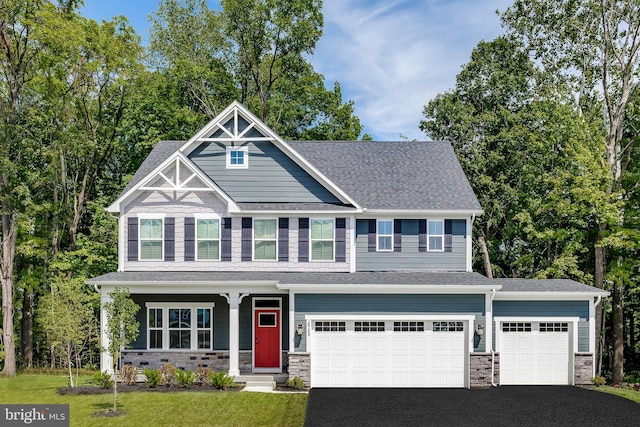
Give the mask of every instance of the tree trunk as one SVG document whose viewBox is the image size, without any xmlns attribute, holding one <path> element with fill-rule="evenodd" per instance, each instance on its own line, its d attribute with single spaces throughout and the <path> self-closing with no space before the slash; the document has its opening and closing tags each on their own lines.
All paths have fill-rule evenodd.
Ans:
<svg viewBox="0 0 640 427">
<path fill-rule="evenodd" d="M 25 289 L 23 296 L 22 305 L 21 334 L 21 353 L 24 366 L 30 368 L 33 366 L 33 333 L 32 335 L 33 327 L 33 294 L 29 289 Z"/>
<path fill-rule="evenodd" d="M 9 214 L 11 210 L 6 196 L 2 204 L 3 209 L 2 220 L 2 249 L 0 269 L 0 279 L 2 286 L 2 296 L 3 336 L 5 356 L 4 365 L 2 372 L 3 375 L 12 377 L 16 375 L 16 357 L 14 337 L 14 316 L 13 293 L 13 271 L 16 239 L 17 237 L 17 228 L 16 221 L 13 215 Z"/>
<path fill-rule="evenodd" d="M 612 310 L 613 354 L 612 377 L 612 383 L 617 386 L 623 382 L 624 372 L 624 337 L 623 300 L 623 286 L 619 283 L 615 283 L 612 292 Z"/>
<path fill-rule="evenodd" d="M 481 248 L 483 259 L 485 274 L 488 278 L 492 279 L 493 275 L 492 268 L 489 255 L 484 236 L 478 237 L 478 242 Z"/>
<path fill-rule="evenodd" d="M 598 245 L 606 228 L 606 224 L 601 223 L 599 226 L 598 235 L 594 251 L 594 285 L 596 288 L 603 289 L 604 285 L 604 275 L 606 259 L 606 253 L 604 247 Z M 604 326 L 604 303 L 601 303 L 596 309 L 595 317 L 596 335 L 596 346 L 594 359 L 601 361 L 601 357 L 604 350 L 602 337 Z M 596 375 L 601 375 L 602 367 L 600 362 L 597 367 Z"/>
</svg>

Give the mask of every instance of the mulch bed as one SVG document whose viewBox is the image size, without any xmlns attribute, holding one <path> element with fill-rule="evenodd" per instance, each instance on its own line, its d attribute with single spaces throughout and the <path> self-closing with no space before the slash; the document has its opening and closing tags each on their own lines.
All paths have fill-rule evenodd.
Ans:
<svg viewBox="0 0 640 427">
<path fill-rule="evenodd" d="M 226 390 L 219 390 L 208 384 L 202 384 L 194 385 L 189 389 L 179 386 L 170 386 L 160 385 L 156 388 L 152 388 L 142 382 L 130 385 L 124 384 L 118 384 L 117 389 L 118 393 L 125 392 L 204 392 L 240 391 L 242 387 L 231 388 Z M 113 393 L 113 388 L 105 388 L 94 385 L 85 385 L 87 386 L 69 387 L 58 388 L 57 393 L 60 395 L 91 395 Z"/>
</svg>

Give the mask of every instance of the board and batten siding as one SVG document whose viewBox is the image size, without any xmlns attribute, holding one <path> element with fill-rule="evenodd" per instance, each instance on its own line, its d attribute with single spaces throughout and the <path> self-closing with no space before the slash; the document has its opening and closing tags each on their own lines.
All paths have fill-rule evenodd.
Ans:
<svg viewBox="0 0 640 427">
<path fill-rule="evenodd" d="M 475 315 L 475 324 L 485 324 L 485 294 L 480 295 L 426 294 L 295 294 L 295 325 L 301 324 L 306 325 L 305 315 L 321 314 L 366 315 L 376 314 L 385 315 L 397 314 L 402 315 L 419 314 L 423 315 L 446 314 L 460 314 Z M 295 346 L 295 351 L 300 352 L 306 351 L 306 333 L 301 336 L 296 335 Z M 474 340 L 474 351 L 485 351 L 484 336 Z"/>
<path fill-rule="evenodd" d="M 369 220 L 357 220 L 356 227 L 356 271 L 414 270 L 433 271 L 466 271 L 467 264 L 466 219 L 452 219 L 452 252 L 419 252 L 419 219 L 402 219 L 401 224 L 401 251 L 397 252 L 381 251 L 369 251 Z"/>
<path fill-rule="evenodd" d="M 578 317 L 578 352 L 589 352 L 589 301 L 513 301 L 497 300 L 493 302 L 493 313 L 494 317 Z"/>
<path fill-rule="evenodd" d="M 198 192 L 175 195 L 171 192 L 145 191 L 125 207 L 124 212 L 126 226 L 129 218 L 160 212 L 175 220 L 174 235 L 174 261 L 165 260 L 128 260 L 128 245 L 124 245 L 125 252 L 123 258 L 124 271 L 151 271 L 155 270 L 190 271 L 292 271 L 349 272 L 351 254 L 350 248 L 352 220 L 345 220 L 344 244 L 347 249 L 342 262 L 322 261 L 299 262 L 298 256 L 299 252 L 298 226 L 299 222 L 298 217 L 288 217 L 288 256 L 286 261 L 279 260 L 263 261 L 242 261 L 242 217 L 232 218 L 231 237 L 231 260 L 209 261 L 186 261 L 185 256 L 185 223 L 184 218 L 196 215 L 203 218 L 208 214 L 222 218 L 228 217 L 227 206 L 214 193 Z M 122 238 L 127 243 L 129 231 L 125 225 Z M 320 214 L 313 218 L 323 218 Z M 327 217 L 335 220 L 335 215 Z M 285 245 L 281 240 L 279 244 Z"/>
<path fill-rule="evenodd" d="M 248 169 L 226 169 L 226 146 L 232 143 L 214 142 L 206 142 L 202 144 L 189 154 L 189 158 L 201 169 L 224 191 L 237 202 L 280 202 L 341 203 L 338 199 L 272 143 L 267 141 L 245 143 L 248 148 Z"/>
</svg>

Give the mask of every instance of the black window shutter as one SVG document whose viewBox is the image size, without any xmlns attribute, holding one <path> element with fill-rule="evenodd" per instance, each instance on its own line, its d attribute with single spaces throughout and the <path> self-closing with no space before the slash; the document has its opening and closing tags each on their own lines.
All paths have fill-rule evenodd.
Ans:
<svg viewBox="0 0 640 427">
<path fill-rule="evenodd" d="M 377 232 L 376 228 L 377 224 L 375 219 L 371 219 L 370 221 L 369 219 L 368 241 L 368 252 L 375 252 L 377 247 Z"/>
<path fill-rule="evenodd" d="M 231 243 L 232 229 L 232 217 L 226 217 L 222 218 L 221 239 L 221 261 L 232 261 L 232 247 Z"/>
<path fill-rule="evenodd" d="M 138 217 L 129 217 L 128 220 L 128 261 L 138 261 Z"/>
<path fill-rule="evenodd" d="M 309 218 L 299 218 L 299 224 L 298 247 L 298 262 L 309 262 Z"/>
<path fill-rule="evenodd" d="M 195 261 L 195 218 L 191 217 L 184 217 L 184 234 L 185 232 L 184 241 L 184 261 Z"/>
<path fill-rule="evenodd" d="M 335 238 L 335 262 L 346 262 L 346 218 L 336 218 L 335 225 L 336 223 Z"/>
<path fill-rule="evenodd" d="M 175 218 L 171 217 L 164 218 L 164 261 L 175 261 Z"/>
<path fill-rule="evenodd" d="M 419 235 L 419 252 L 427 252 L 427 220 L 425 219 L 419 219 L 418 221 Z"/>
<path fill-rule="evenodd" d="M 241 252 L 241 261 L 252 261 L 252 217 L 242 217 L 242 229 Z"/>
<path fill-rule="evenodd" d="M 278 223 L 278 261 L 285 262 L 289 260 L 289 218 L 279 218 Z"/>
<path fill-rule="evenodd" d="M 444 237 L 444 251 L 447 252 L 452 252 L 452 220 L 448 219 L 444 221 L 445 234 Z"/>
<path fill-rule="evenodd" d="M 402 220 L 398 219 L 394 219 L 394 252 L 401 252 L 402 248 L 401 249 L 402 241 Z"/>
</svg>

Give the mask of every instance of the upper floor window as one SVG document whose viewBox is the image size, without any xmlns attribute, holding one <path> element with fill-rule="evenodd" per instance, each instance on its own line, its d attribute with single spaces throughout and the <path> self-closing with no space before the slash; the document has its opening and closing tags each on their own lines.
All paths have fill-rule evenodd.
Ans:
<svg viewBox="0 0 640 427">
<path fill-rule="evenodd" d="M 227 147 L 226 152 L 226 156 L 227 160 L 226 164 L 228 169 L 231 168 L 248 168 L 248 147 Z"/>
<path fill-rule="evenodd" d="M 276 260 L 277 254 L 277 219 L 254 219 L 254 260 Z"/>
<path fill-rule="evenodd" d="M 444 220 L 428 220 L 427 229 L 428 233 L 427 240 L 428 244 L 427 251 L 443 251 L 444 249 L 443 241 L 444 241 Z"/>
<path fill-rule="evenodd" d="M 163 219 L 159 218 L 140 218 L 139 222 L 140 255 L 140 260 L 163 260 Z"/>
<path fill-rule="evenodd" d="M 196 235 L 197 243 L 197 260 L 220 260 L 220 220 L 216 218 L 217 219 L 197 219 L 197 231 Z"/>
<path fill-rule="evenodd" d="M 393 220 L 377 220 L 377 251 L 393 251 Z"/>
<path fill-rule="evenodd" d="M 310 219 L 311 239 L 311 260 L 317 261 L 320 260 L 324 260 L 333 261 L 334 257 L 334 246 L 335 232 L 334 234 L 335 223 L 333 219 Z"/>
</svg>

